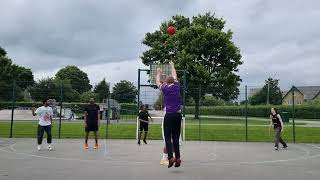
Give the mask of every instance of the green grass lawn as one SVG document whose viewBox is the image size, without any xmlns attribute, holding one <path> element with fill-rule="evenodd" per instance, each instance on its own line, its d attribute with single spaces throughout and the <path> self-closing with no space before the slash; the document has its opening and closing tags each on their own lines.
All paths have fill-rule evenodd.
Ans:
<svg viewBox="0 0 320 180">
<path fill-rule="evenodd" d="M 241 117 L 233 117 L 232 119 L 225 117 L 218 117 L 214 118 L 206 117 L 201 117 L 201 119 L 195 119 L 191 117 L 186 117 L 187 123 L 195 124 L 199 124 L 199 120 L 201 124 L 245 124 L 245 118 Z M 269 124 L 269 120 L 264 118 L 259 118 L 249 117 L 248 120 L 248 124 L 251 125 L 267 125 Z M 134 115 L 121 115 L 120 117 L 122 122 L 136 122 L 136 116 Z M 305 123 L 297 122 L 294 124 L 299 125 L 303 125 L 307 123 Z M 292 123 L 284 123 L 287 125 L 292 125 Z"/>
<path fill-rule="evenodd" d="M 233 125 L 215 125 L 214 123 L 210 125 L 201 125 L 190 123 L 186 123 L 186 140 L 202 140 L 231 141 L 245 141 L 245 126 Z M 136 131 L 136 124 L 110 124 L 108 130 L 108 138 L 117 139 L 134 139 Z M 296 141 L 306 143 L 320 143 L 320 127 L 296 127 Z M 22 138 L 31 137 L 35 138 L 37 133 L 37 121 L 31 122 L 15 122 L 13 128 L 13 137 Z M 84 127 L 82 122 L 63 122 L 61 126 L 61 138 L 83 138 L 84 134 Z M 269 133 L 267 127 L 257 126 L 248 126 L 248 141 L 271 142 L 273 141 L 273 132 Z M 150 124 L 149 139 L 161 139 L 161 128 L 160 124 Z M 10 130 L 10 122 L 0 122 L 0 137 L 8 137 Z M 286 127 L 283 136 L 288 142 L 292 142 L 293 137 L 292 134 L 292 127 Z M 106 135 L 106 124 L 102 124 L 99 131 L 100 138 L 104 138 Z M 55 123 L 52 130 L 54 138 L 58 137 L 59 124 Z"/>
<path fill-rule="evenodd" d="M 200 119 L 186 118 L 186 123 L 197 124 L 199 124 L 199 122 L 202 124 L 245 124 L 245 120 L 244 118 L 234 119 L 229 119 L 224 117 L 222 118 L 209 118 L 203 117 Z M 248 118 L 248 125 L 269 125 L 270 123 L 269 121 L 255 120 L 257 119 Z M 303 125 L 307 123 L 305 123 L 297 122 L 294 124 L 299 125 Z M 285 123 L 285 125 L 292 125 L 292 123 Z"/>
</svg>

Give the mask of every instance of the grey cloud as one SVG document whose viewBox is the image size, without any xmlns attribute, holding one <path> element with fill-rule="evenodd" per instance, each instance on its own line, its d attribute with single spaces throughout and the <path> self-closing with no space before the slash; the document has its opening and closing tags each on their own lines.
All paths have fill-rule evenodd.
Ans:
<svg viewBox="0 0 320 180">
<path fill-rule="evenodd" d="M 139 57 L 145 48 L 141 43 L 145 33 L 156 30 L 160 23 L 176 14 L 191 16 L 209 11 L 216 12 L 217 17 L 223 17 L 226 21 L 226 29 L 231 29 L 234 33 L 234 42 L 241 50 L 243 57 L 244 64 L 240 66 L 239 74 L 243 80 L 243 84 L 256 85 L 261 85 L 268 76 L 279 78 L 282 86 L 287 87 L 293 84 L 320 84 L 318 68 L 320 67 L 318 46 L 320 48 L 320 24 L 316 23 L 320 16 L 320 2 L 313 0 L 302 1 L 298 0 L 251 0 L 241 1 L 227 0 L 223 1 L 215 0 L 178 1 L 168 0 L 161 1 L 149 0 L 129 1 L 131 0 L 109 1 L 96 0 L 92 1 L 80 0 L 58 1 L 14 1 L 6 0 L 1 3 L 0 20 L 2 24 L 0 31 L 0 45 L 4 47 L 16 63 L 30 67 L 35 71 L 44 71 L 58 68 L 70 64 L 75 64 L 82 67 L 91 67 L 96 64 L 122 63 L 120 67 L 114 66 L 112 72 L 122 72 L 121 78 L 132 79 L 133 75 L 123 68 L 128 60 L 139 61 Z M 96 71 L 106 71 L 98 66 L 94 66 Z"/>
<path fill-rule="evenodd" d="M 83 0 L 63 1 L 34 1 L 25 2 L 21 4 L 8 1 L 2 3 L 2 7 L 8 10 L 0 12 L 0 20 L 10 25 L 5 28 L 1 28 L 0 33 L 1 45 L 7 47 L 12 56 L 22 58 L 18 55 L 15 55 L 17 49 L 28 49 L 29 52 L 33 52 L 40 55 L 38 58 L 45 57 L 55 58 L 58 63 L 52 64 L 52 66 L 61 65 L 63 59 L 69 59 L 69 63 L 80 65 L 118 61 L 123 61 L 129 59 L 138 58 L 143 49 L 141 41 L 145 33 L 151 30 L 149 26 L 152 22 L 159 24 L 162 19 L 154 17 L 166 14 L 174 15 L 179 4 L 178 1 L 133 1 L 128 0 L 122 1 L 87 1 Z M 18 62 L 24 65 L 30 65 L 30 59 L 18 59 Z M 36 70 L 37 66 L 31 65 Z M 43 61 L 39 58 L 38 61 Z"/>
</svg>

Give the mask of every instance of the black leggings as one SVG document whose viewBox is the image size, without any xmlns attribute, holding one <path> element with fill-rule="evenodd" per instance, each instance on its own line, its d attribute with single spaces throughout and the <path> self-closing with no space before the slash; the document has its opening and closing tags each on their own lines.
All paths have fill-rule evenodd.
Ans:
<svg viewBox="0 0 320 180">
<path fill-rule="evenodd" d="M 164 133 L 167 151 L 168 151 L 168 159 L 171 159 L 173 156 L 173 147 L 175 152 L 175 156 L 178 160 L 180 157 L 180 152 L 179 141 L 181 129 L 181 122 L 182 118 L 181 113 L 166 113 L 164 120 Z M 173 146 L 172 144 L 173 142 Z"/>
<path fill-rule="evenodd" d="M 51 125 L 45 126 L 38 125 L 38 133 L 37 137 L 38 145 L 41 145 L 42 143 L 44 131 L 47 133 L 47 143 L 50 144 L 52 143 L 52 136 L 51 129 Z"/>
</svg>

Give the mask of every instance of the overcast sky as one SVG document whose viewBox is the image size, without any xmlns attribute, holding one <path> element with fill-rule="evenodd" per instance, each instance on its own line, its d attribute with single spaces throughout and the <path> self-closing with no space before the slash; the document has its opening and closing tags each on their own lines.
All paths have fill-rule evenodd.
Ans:
<svg viewBox="0 0 320 180">
<path fill-rule="evenodd" d="M 175 14 L 181 14 L 189 17 L 209 11 L 215 12 L 218 17 L 223 17 L 226 21 L 226 28 L 233 30 L 235 43 L 241 50 L 244 64 L 240 66 L 240 75 L 243 81 L 243 85 L 260 86 L 268 76 L 279 78 L 282 87 L 287 88 L 293 84 L 298 85 L 320 85 L 319 71 L 320 63 L 320 22 L 320 1 L 314 0 L 226 0 L 128 0 L 41 0 L 1 0 L 0 15 L 0 45 L 7 50 L 9 56 L 13 59 L 14 63 L 31 68 L 34 73 L 36 79 L 53 76 L 58 69 L 67 65 L 76 65 L 88 73 L 91 83 L 95 84 L 105 77 L 112 84 L 122 79 L 126 79 L 133 82 L 137 82 L 137 68 L 144 67 L 139 58 L 145 48 L 141 43 L 145 33 L 156 30 L 162 21 L 167 20 Z"/>
</svg>

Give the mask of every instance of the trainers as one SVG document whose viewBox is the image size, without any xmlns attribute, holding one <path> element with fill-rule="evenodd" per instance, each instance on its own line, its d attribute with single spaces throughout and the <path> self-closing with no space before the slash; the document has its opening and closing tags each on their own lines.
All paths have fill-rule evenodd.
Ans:
<svg viewBox="0 0 320 180">
<path fill-rule="evenodd" d="M 41 149 L 41 145 L 38 145 L 37 148 L 38 151 L 42 150 Z"/>
<path fill-rule="evenodd" d="M 176 159 L 175 163 L 175 167 L 180 167 L 181 163 L 181 159 Z"/>
<path fill-rule="evenodd" d="M 98 149 L 99 147 L 98 143 L 97 145 L 96 143 L 94 146 L 94 149 Z"/>
<path fill-rule="evenodd" d="M 85 144 L 84 147 L 84 149 L 89 149 L 89 148 L 88 144 Z"/>
<path fill-rule="evenodd" d="M 161 159 L 160 164 L 161 165 L 169 166 L 167 165 L 169 165 L 169 161 L 165 159 Z"/>
<path fill-rule="evenodd" d="M 280 147 L 276 146 L 273 148 L 277 151 L 279 148 Z"/>
<path fill-rule="evenodd" d="M 289 147 L 286 145 L 282 147 L 285 149 Z"/>
<path fill-rule="evenodd" d="M 174 159 L 176 158 L 171 158 L 169 159 L 168 168 L 171 168 L 174 164 L 176 160 Z"/>
<path fill-rule="evenodd" d="M 52 151 L 53 147 L 52 149 L 51 145 L 50 145 L 46 148 L 50 151 Z"/>
<path fill-rule="evenodd" d="M 137 144 L 140 146 L 141 145 L 140 140 L 139 140 Z"/>
<path fill-rule="evenodd" d="M 142 141 L 146 144 L 147 144 L 147 141 L 145 140 Z"/>
</svg>

